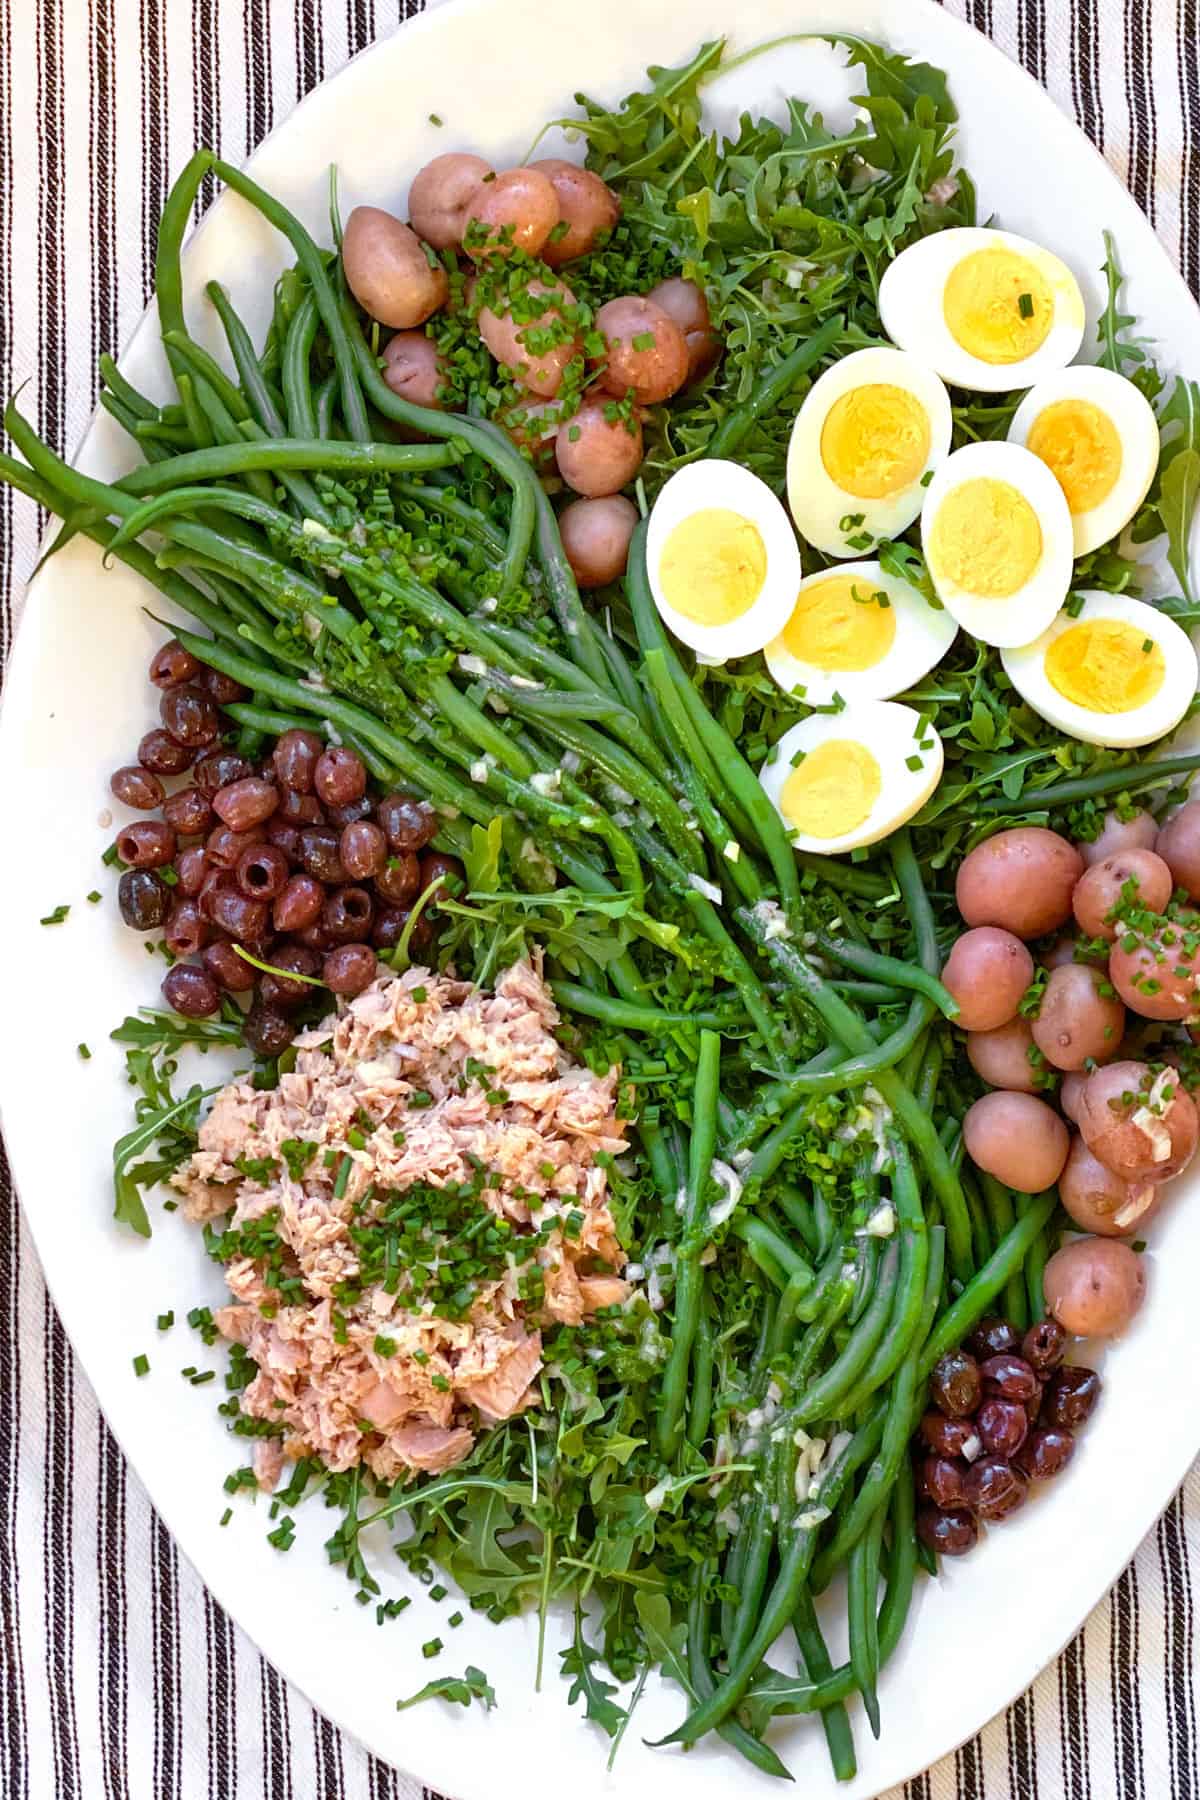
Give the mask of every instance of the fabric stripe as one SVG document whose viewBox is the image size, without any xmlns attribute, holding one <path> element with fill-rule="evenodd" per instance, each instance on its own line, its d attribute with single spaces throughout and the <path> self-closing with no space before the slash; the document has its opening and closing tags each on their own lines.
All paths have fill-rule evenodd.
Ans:
<svg viewBox="0 0 1200 1800">
<path fill-rule="evenodd" d="M 98 1510 L 97 1553 L 99 1610 L 98 1627 L 98 1659 L 100 1738 L 106 1800 L 128 1800 L 128 1673 L 125 1564 L 126 1546 L 126 1467 L 114 1438 L 101 1420 L 97 1466 L 97 1494 Z"/>
<path fill-rule="evenodd" d="M 19 1212 L 6 1158 L 0 1146 L 0 1677 L 0 1791 L 16 1800 L 26 1800 L 29 1793 L 24 1674 L 19 1648 L 21 1576 L 18 1554 L 18 1505 L 21 1492 L 21 1402 L 24 1350 L 21 1339 L 19 1289 L 23 1273 L 19 1239 Z M 7 617 L 9 580 L 6 559 L 0 574 L 0 599 Z M 7 193 L 10 177 L 7 173 L 0 177 L 0 188 Z"/>
<path fill-rule="evenodd" d="M 1180 0 L 1178 15 L 1179 73 L 1179 91 L 1182 120 L 1180 159 L 1180 189 L 1183 200 L 1179 254 L 1179 265 L 1194 294 L 1200 299 L 1200 203 L 1196 200 L 1200 191 L 1200 0 Z"/>
</svg>

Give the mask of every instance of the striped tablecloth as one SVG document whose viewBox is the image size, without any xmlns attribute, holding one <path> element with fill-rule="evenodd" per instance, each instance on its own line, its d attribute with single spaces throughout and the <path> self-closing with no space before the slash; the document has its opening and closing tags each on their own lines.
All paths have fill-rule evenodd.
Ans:
<svg viewBox="0 0 1200 1800">
<path fill-rule="evenodd" d="M 110 1436 L 49 1300 L 4 1167 L 0 1164 L 0 1797 L 21 1800 L 416 1800 L 421 1790 L 347 1740 L 286 1685 L 212 1601 L 167 1534 Z M 199 139 L 240 161 L 306 91 L 417 8 L 404 0 L 0 0 L 0 393 L 28 380 L 22 405 L 54 443 L 73 449 L 94 405 L 96 358 L 126 341 L 150 293 L 153 234 L 170 178 Z M 1150 1533 L 1130 1568 L 1055 1666 L 975 1740 L 902 1790 L 908 1800 L 1200 1800 L 1194 1622 L 1200 1583 L 1200 1471 Z M 1200 0 L 951 0 L 952 7 L 1026 65 L 1095 141 L 1153 222 L 1193 288 L 1200 295 Z M 33 507 L 0 489 L 0 659 L 8 649 L 41 527 Z"/>
</svg>

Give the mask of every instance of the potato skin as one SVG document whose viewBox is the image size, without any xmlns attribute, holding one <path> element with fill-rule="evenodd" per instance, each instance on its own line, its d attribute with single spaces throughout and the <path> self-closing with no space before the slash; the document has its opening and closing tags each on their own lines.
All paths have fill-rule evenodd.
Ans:
<svg viewBox="0 0 1200 1800">
<path fill-rule="evenodd" d="M 1144 1063 L 1125 1059 L 1089 1074 L 1077 1107 L 1079 1131 L 1094 1156 L 1127 1183 L 1163 1182 L 1183 1171 L 1196 1149 L 1198 1126 L 1196 1107 L 1172 1070 L 1164 1081 Z M 1151 1100 L 1162 1110 L 1151 1116 L 1164 1127 L 1170 1142 L 1145 1122 L 1135 1123 L 1136 1114 Z"/>
<path fill-rule="evenodd" d="M 1185 889 L 1193 900 L 1200 899 L 1200 801 L 1189 801 L 1161 827 L 1154 845 L 1156 852 L 1167 864 L 1177 885 Z"/>
<path fill-rule="evenodd" d="M 1059 1103 L 1064 1116 L 1078 1126 L 1084 1088 L 1088 1077 L 1080 1072 L 1072 1072 L 1064 1075 L 1059 1092 Z"/>
<path fill-rule="evenodd" d="M 1029 1022 L 1018 1015 L 1001 1025 L 988 1030 L 968 1031 L 964 1040 L 968 1059 L 978 1075 L 993 1088 L 1032 1094 L 1037 1091 L 1035 1083 L 1037 1071 L 1029 1059 L 1029 1051 L 1035 1048 Z"/>
<path fill-rule="evenodd" d="M 1182 940 L 1184 935 L 1200 940 L 1200 929 L 1166 922 L 1148 938 L 1138 934 L 1135 947 L 1127 949 L 1123 940 L 1116 941 L 1108 958 L 1111 982 L 1130 1009 L 1143 1017 L 1160 1020 L 1200 1020 L 1200 993 L 1196 984 L 1200 978 L 1200 941 L 1188 950 Z"/>
<path fill-rule="evenodd" d="M 1118 1053 L 1125 1025 L 1125 1010 L 1102 971 L 1089 965 L 1072 963 L 1053 969 L 1042 995 L 1039 1011 L 1032 1025 L 1034 1041 L 1052 1067 L 1067 1071 L 1081 1070 L 1087 1061 L 1106 1062 Z"/>
<path fill-rule="evenodd" d="M 389 340 L 383 354 L 383 378 L 394 393 L 414 404 L 441 410 L 443 405 L 438 392 L 444 378 L 444 367 L 436 345 L 422 330 L 400 331 Z"/>
<path fill-rule="evenodd" d="M 596 313 L 594 324 L 606 341 L 606 363 L 600 378 L 602 386 L 611 394 L 621 398 L 631 391 L 637 405 L 654 405 L 673 395 L 687 380 L 689 367 L 688 353 L 683 331 L 669 314 L 644 296 L 623 296 L 606 302 Z M 645 337 L 651 340 L 645 349 L 635 349 L 635 341 Z"/>
<path fill-rule="evenodd" d="M 956 902 L 968 926 L 997 925 L 1022 938 L 1035 938 L 1062 927 L 1071 916 L 1071 895 L 1084 869 L 1079 851 L 1063 837 L 1043 827 L 1018 827 L 1001 832 L 977 845 L 961 862 L 956 879 Z"/>
<path fill-rule="evenodd" d="M 486 305 L 480 307 L 477 322 L 482 340 L 499 364 L 513 371 L 520 383 L 541 398 L 551 398 L 557 394 L 567 367 L 579 349 L 577 336 L 556 345 L 532 357 L 525 343 L 525 334 L 561 317 L 560 307 L 575 306 L 575 296 L 561 283 L 550 284 L 535 278 L 529 281 L 526 291 L 531 297 L 558 301 L 536 319 L 520 325 L 510 312 L 498 313 Z"/>
<path fill-rule="evenodd" d="M 586 400 L 557 433 L 556 458 L 560 474 L 573 491 L 587 498 L 596 498 L 615 494 L 632 479 L 641 463 L 644 451 L 641 423 L 635 417 L 628 426 L 621 418 L 611 422 L 605 417 L 603 396 Z"/>
<path fill-rule="evenodd" d="M 1142 1259 L 1125 1244 L 1111 1238 L 1085 1237 L 1065 1246 L 1049 1259 L 1044 1272 L 1044 1292 L 1047 1309 L 1069 1333 L 1082 1337 L 1115 1335 L 1127 1327 L 1140 1308 L 1145 1296 L 1146 1276 Z"/>
<path fill-rule="evenodd" d="M 1077 846 L 1086 866 L 1091 866 L 1113 855 L 1136 849 L 1154 849 L 1158 828 L 1150 813 L 1138 810 L 1130 820 L 1122 820 L 1115 811 L 1107 814 L 1098 837 L 1091 842 L 1079 842 Z"/>
<path fill-rule="evenodd" d="M 448 152 L 435 157 L 420 170 L 412 182 L 409 195 L 409 216 L 412 227 L 424 240 L 440 250 L 461 246 L 472 200 L 483 178 L 494 173 L 490 164 L 481 156 L 460 152 Z"/>
<path fill-rule="evenodd" d="M 572 501 L 559 515 L 558 524 L 565 552 L 580 587 L 586 590 L 601 586 L 618 578 L 625 571 L 630 540 L 639 518 L 637 507 L 626 496 L 618 495 Z"/>
<path fill-rule="evenodd" d="M 431 266 L 419 237 L 409 226 L 381 209 L 362 205 L 351 212 L 343 233 L 342 259 L 348 285 L 357 300 L 371 316 L 387 326 L 405 330 L 422 324 L 445 303 L 448 293 L 448 278 L 444 268 Z"/>
<path fill-rule="evenodd" d="M 1131 1186 L 1120 1179 L 1094 1156 L 1080 1136 L 1073 1136 L 1069 1154 L 1058 1184 L 1062 1204 L 1078 1229 L 1103 1236 L 1123 1236 L 1144 1225 L 1158 1208 L 1164 1193 L 1163 1187 L 1145 1183 Z"/>
<path fill-rule="evenodd" d="M 684 335 L 688 356 L 687 384 L 697 381 L 712 370 L 720 360 L 724 349 L 723 339 L 712 329 L 707 299 L 703 289 L 696 283 L 682 277 L 670 277 L 657 284 L 645 297 L 664 311 L 678 324 Z"/>
<path fill-rule="evenodd" d="M 1134 848 L 1091 863 L 1077 884 L 1072 897 L 1073 912 L 1080 929 L 1088 935 L 1114 941 L 1120 929 L 1118 923 L 1107 918 L 1121 903 L 1123 890 L 1129 882 L 1135 885 L 1134 899 L 1137 905 L 1155 913 L 1161 913 L 1170 900 L 1174 885 L 1170 868 L 1153 850 Z"/>
<path fill-rule="evenodd" d="M 1044 1101 L 1029 1094 L 996 1090 L 975 1101 L 962 1120 L 965 1148 L 976 1165 L 1019 1192 L 1037 1192 L 1055 1184 L 1065 1163 L 1069 1147 L 1068 1131 L 1060 1116 Z"/>
<path fill-rule="evenodd" d="M 1004 1025 L 1016 1015 L 1021 999 L 1034 977 L 1034 960 L 1024 943 L 1011 933 L 994 927 L 977 927 L 962 934 L 955 942 L 942 972 L 942 980 L 960 1006 L 956 1023 L 968 1031 L 986 1031 Z"/>
<path fill-rule="evenodd" d="M 533 257 L 539 256 L 559 218 L 558 200 L 549 178 L 537 168 L 523 167 L 500 172 L 491 179 L 482 179 L 470 201 L 467 224 L 478 228 L 465 234 L 465 248 L 477 260 L 493 256 L 505 256 L 518 249 Z"/>
<path fill-rule="evenodd" d="M 555 268 L 591 252 L 601 237 L 611 233 L 620 217 L 620 202 L 598 175 L 576 163 L 559 157 L 535 160 L 530 166 L 546 175 L 554 190 L 559 209 L 559 226 L 566 226 L 565 233 L 554 227 L 541 252 L 542 258 L 550 267 Z"/>
</svg>

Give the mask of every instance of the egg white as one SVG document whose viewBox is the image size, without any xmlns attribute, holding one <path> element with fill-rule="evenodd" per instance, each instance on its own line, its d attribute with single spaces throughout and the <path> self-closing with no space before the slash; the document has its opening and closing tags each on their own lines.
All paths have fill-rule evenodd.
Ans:
<svg viewBox="0 0 1200 1800">
<path fill-rule="evenodd" d="M 759 772 L 760 783 L 779 814 L 796 850 L 830 855 L 874 844 L 901 826 L 915 814 L 934 791 L 942 773 L 944 754 L 940 737 L 915 709 L 894 701 L 861 700 L 835 714 L 816 713 L 789 729 L 776 743 Z M 869 815 L 860 825 L 836 838 L 820 838 L 796 830 L 789 822 L 782 805 L 782 792 L 793 771 L 792 758 L 799 752 L 808 753 L 829 740 L 852 740 L 864 745 L 876 759 L 882 774 L 881 791 Z M 910 769 L 906 763 L 914 756 L 920 759 L 920 768 Z"/>
<path fill-rule="evenodd" d="M 932 369 L 905 352 L 888 347 L 872 347 L 848 354 L 820 376 L 804 399 L 791 431 L 787 465 L 787 493 L 792 517 L 803 538 L 829 556 L 852 557 L 858 552 L 846 540 L 864 535 L 876 540 L 898 536 L 917 518 L 924 496 L 923 478 L 943 461 L 950 448 L 952 421 L 950 402 L 944 385 Z M 821 454 L 821 436 L 830 410 L 837 400 L 858 388 L 879 383 L 907 390 L 924 409 L 930 429 L 930 451 L 918 478 L 895 493 L 875 499 L 855 495 L 840 486 L 828 472 Z M 862 521 L 851 526 L 842 523 L 851 518 Z"/>
<path fill-rule="evenodd" d="M 1018 693 L 1038 714 L 1067 735 L 1087 743 L 1110 748 L 1131 748 L 1155 741 L 1176 728 L 1197 690 L 1199 671 L 1196 652 L 1184 630 L 1163 611 L 1131 597 L 1090 590 L 1082 594 L 1083 606 L 1075 617 L 1062 612 L 1035 642 L 1003 653 L 1000 661 Z M 1121 713 L 1098 713 L 1072 702 L 1052 685 L 1045 668 L 1045 655 L 1054 641 L 1070 628 L 1089 619 L 1118 619 L 1158 643 L 1164 654 L 1165 676 L 1158 693 L 1140 707 Z"/>
<path fill-rule="evenodd" d="M 928 363 L 947 383 L 983 392 L 1006 392 L 1024 388 L 1069 364 L 1080 350 L 1085 324 L 1084 300 L 1075 276 L 1059 258 L 1023 236 L 990 228 L 962 227 L 939 232 L 910 245 L 887 267 L 880 284 L 879 309 L 884 329 L 895 344 Z M 969 255 L 992 248 L 1006 248 L 1035 262 L 1052 289 L 1055 310 L 1049 334 L 1034 353 L 1013 363 L 993 364 L 972 354 L 954 338 L 944 318 L 943 291 L 952 270 Z"/>
<path fill-rule="evenodd" d="M 714 459 L 687 464 L 671 476 L 659 493 L 650 516 L 646 548 L 649 585 L 657 608 L 669 631 L 708 661 L 715 664 L 758 651 L 779 632 L 791 613 L 802 573 L 799 546 L 785 508 L 767 485 L 750 471 L 731 461 Z M 708 625 L 679 613 L 664 596 L 659 570 L 664 549 L 674 528 L 692 514 L 709 509 L 729 510 L 740 515 L 758 528 L 766 553 L 766 574 L 759 597 L 738 617 L 722 625 Z"/>
<path fill-rule="evenodd" d="M 1110 493 L 1094 508 L 1072 515 L 1075 557 L 1082 556 L 1116 537 L 1140 507 L 1154 479 L 1160 451 L 1160 434 L 1153 408 L 1138 388 L 1124 376 L 1098 366 L 1079 364 L 1039 381 L 1022 400 L 1009 427 L 1008 441 L 1025 446 L 1035 422 L 1046 407 L 1066 399 L 1089 402 L 1110 419 L 1121 441 L 1122 467 Z"/>
<path fill-rule="evenodd" d="M 799 585 L 797 598 L 831 578 L 848 577 L 857 582 L 865 596 L 883 590 L 895 615 L 896 633 L 892 646 L 877 663 L 861 670 L 827 670 L 799 659 L 786 646 L 782 633 L 766 645 L 763 655 L 773 679 L 789 694 L 803 688 L 800 698 L 813 705 L 829 704 L 837 692 L 848 702 L 871 699 L 886 699 L 910 687 L 943 658 L 957 635 L 958 625 L 945 608 L 935 608 L 911 585 L 883 572 L 877 560 L 837 564 L 806 577 Z"/>
<path fill-rule="evenodd" d="M 954 450 L 934 476 L 927 492 L 920 522 L 927 564 L 937 595 L 956 622 L 978 640 L 997 647 L 1011 648 L 1032 642 L 1049 624 L 1065 601 L 1072 577 L 1073 541 L 1070 514 L 1063 491 L 1050 469 L 1028 450 L 1007 442 L 983 441 Z M 1029 579 L 1010 596 L 985 598 L 955 585 L 930 556 L 930 541 L 941 504 L 958 485 L 980 478 L 1004 482 L 1020 492 L 1037 515 L 1042 535 L 1042 554 Z"/>
</svg>

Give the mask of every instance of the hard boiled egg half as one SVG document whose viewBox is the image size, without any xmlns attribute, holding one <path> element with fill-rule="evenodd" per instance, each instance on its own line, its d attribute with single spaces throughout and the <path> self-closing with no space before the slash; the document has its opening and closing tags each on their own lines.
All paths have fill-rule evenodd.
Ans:
<svg viewBox="0 0 1200 1800">
<path fill-rule="evenodd" d="M 1040 715 L 1064 733 L 1088 743 L 1113 748 L 1131 748 L 1157 740 L 1177 727 L 1198 688 L 1197 654 L 1182 627 L 1157 608 L 1127 596 L 1087 591 L 1077 614 L 1061 613 L 1035 643 L 1002 653 L 1002 664 L 1018 693 Z"/>
<path fill-rule="evenodd" d="M 929 363 L 944 380 L 959 386 L 988 393 L 1027 387 L 1071 362 L 1078 352 L 1085 327 L 1084 303 L 1077 280 L 1061 259 L 1022 236 L 995 228 L 952 228 L 921 239 L 903 251 L 886 270 L 878 291 L 880 316 L 887 335 L 903 349 Z"/>
<path fill-rule="evenodd" d="M 952 424 L 950 402 L 944 385 L 932 370 L 899 350 L 883 347 L 860 350 L 844 357 L 817 380 L 803 402 L 791 432 L 787 468 L 788 503 L 797 528 L 808 542 L 830 556 L 848 557 L 906 529 L 919 513 L 929 475 L 949 452 Z"/>
<path fill-rule="evenodd" d="M 1065 494 L 1048 467 L 1029 450 L 1011 443 L 988 441 L 966 445 L 950 455 L 929 484 L 921 519 L 922 544 L 929 573 L 938 597 L 958 623 L 980 641 L 1003 649 L 1028 644 L 1045 630 L 1066 599 L 1072 575 L 1073 532 Z"/>
<path fill-rule="evenodd" d="M 1065 493 L 1072 521 L 1075 557 L 1082 556 L 1117 536 L 1137 511 L 1151 486 L 1157 467 L 1160 447 L 1158 423 L 1149 401 L 1131 381 L 1108 369 L 1078 364 L 1037 383 L 1021 402 L 1010 425 L 1008 441 L 1027 447 L 1049 467 Z"/>
<path fill-rule="evenodd" d="M 854 561 L 821 571 L 801 581 L 793 610 L 780 635 L 766 645 L 764 655 L 770 673 L 782 689 L 813 705 L 828 704 L 837 693 L 845 700 L 884 699 L 913 685 L 944 656 L 957 634 L 957 625 L 945 608 L 935 608 L 911 585 L 883 572 L 879 561 Z"/>
<path fill-rule="evenodd" d="M 801 577 L 800 552 L 792 526 L 780 501 L 759 477 L 731 461 L 716 459 L 686 465 L 667 480 L 654 505 L 647 533 L 648 578 L 656 607 L 670 631 L 710 663 L 756 652 L 780 632 L 791 612 Z"/>
<path fill-rule="evenodd" d="M 911 818 L 935 790 L 943 765 L 943 748 L 939 736 L 914 709 L 894 701 L 863 701 L 853 703 L 836 713 L 816 713 L 787 731 L 778 741 L 760 771 L 760 783 L 777 810 L 795 848 L 827 855 L 876 843 Z"/>
</svg>

